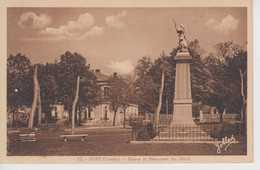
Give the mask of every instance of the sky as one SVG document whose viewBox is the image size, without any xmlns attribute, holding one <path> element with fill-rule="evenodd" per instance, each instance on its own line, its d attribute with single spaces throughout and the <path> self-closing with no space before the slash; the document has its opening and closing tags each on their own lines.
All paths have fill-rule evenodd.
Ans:
<svg viewBox="0 0 260 170">
<path fill-rule="evenodd" d="M 148 56 L 154 59 L 158 58 L 163 51 L 168 55 L 178 44 L 178 37 L 172 21 L 173 18 L 179 27 L 181 23 L 185 28 L 187 41 L 198 39 L 201 46 L 205 52 L 203 56 L 207 56 L 210 52 L 214 52 L 214 47 L 218 42 L 232 41 L 237 44 L 245 46 L 247 42 L 247 9 L 239 7 L 217 8 L 207 8 L 184 7 L 180 8 L 8 8 L 7 13 L 7 56 L 19 53 L 26 55 L 33 64 L 40 63 L 53 63 L 59 60 L 61 55 L 68 51 L 73 53 L 77 52 L 87 59 L 87 64 L 91 64 L 91 69 L 101 69 L 102 73 L 109 75 L 115 72 L 122 74 L 127 74 L 133 70 L 138 60 L 144 56 Z"/>
</svg>

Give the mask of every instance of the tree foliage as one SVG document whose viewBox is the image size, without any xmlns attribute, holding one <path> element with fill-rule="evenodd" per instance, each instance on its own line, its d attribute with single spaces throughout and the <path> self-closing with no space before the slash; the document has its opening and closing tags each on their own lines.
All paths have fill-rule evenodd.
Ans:
<svg viewBox="0 0 260 170">
<path fill-rule="evenodd" d="M 33 95 L 33 90 L 32 92 L 33 86 L 33 81 L 32 77 L 33 73 L 33 69 L 30 61 L 25 55 L 21 55 L 19 52 L 16 56 L 10 55 L 10 56 L 7 60 L 7 106 L 10 108 L 17 108 L 22 106 L 23 105 L 30 106 L 32 101 Z"/>
<path fill-rule="evenodd" d="M 206 58 L 202 58 L 204 51 L 200 46 L 199 41 L 195 39 L 194 41 L 189 42 L 188 50 L 192 57 L 192 61 L 190 65 L 192 97 L 194 103 L 199 103 L 216 107 L 222 114 L 225 108 L 229 112 L 238 113 L 242 106 L 241 85 L 241 75 L 239 69 L 244 74 L 247 69 L 247 53 L 240 46 L 235 44 L 232 42 L 228 42 L 220 43 L 215 46 L 216 53 L 210 53 Z M 175 47 L 170 54 L 170 56 L 166 56 L 163 52 L 154 62 L 148 57 L 144 57 L 137 62 L 136 71 L 137 78 L 135 84 L 138 101 L 139 109 L 143 114 L 146 111 L 155 111 L 155 110 L 159 96 L 159 91 L 162 73 L 162 63 L 167 62 L 169 66 L 166 70 L 165 79 L 165 86 L 163 94 L 163 100 L 161 113 L 165 113 L 166 105 L 166 100 L 169 99 L 169 108 L 172 109 L 172 101 L 174 97 L 175 69 L 175 64 L 174 57 L 177 53 L 177 49 Z M 245 73 L 243 79 L 244 85 L 243 91 L 246 99 L 247 93 L 246 75 Z"/>
<path fill-rule="evenodd" d="M 86 58 L 77 53 L 71 53 L 67 51 L 65 54 L 61 55 L 60 62 L 52 64 L 47 63 L 45 64 L 38 64 L 38 72 L 37 74 L 39 83 L 42 100 L 43 110 L 46 114 L 46 116 L 50 118 L 50 104 L 63 104 L 70 107 L 75 96 L 75 90 L 77 77 L 80 76 L 81 78 L 79 93 L 79 98 L 78 107 L 87 106 L 94 107 L 99 104 L 100 100 L 99 94 L 99 88 L 97 85 L 97 80 L 93 72 L 89 70 L 90 66 L 86 62 Z M 7 61 L 7 73 L 8 91 L 7 89 L 8 97 L 8 107 L 14 107 L 24 105 L 29 106 L 32 104 L 33 94 L 33 69 L 30 60 L 23 55 L 19 54 L 15 56 L 10 55 Z"/>
<path fill-rule="evenodd" d="M 153 81 L 153 77 L 150 73 L 150 71 L 152 67 L 152 61 L 150 57 L 145 56 L 139 60 L 135 69 L 136 75 L 135 90 L 135 94 L 136 94 L 139 107 L 139 112 L 140 110 L 141 114 L 147 112 L 145 111 L 151 112 L 155 110 L 157 101 L 155 100 L 157 95 L 158 85 Z"/>
<path fill-rule="evenodd" d="M 113 126 L 115 126 L 116 116 L 117 112 L 119 109 L 121 105 L 122 99 L 124 95 L 123 90 L 124 85 L 125 87 L 125 83 L 123 77 L 119 76 L 112 76 L 108 81 L 109 84 L 108 93 L 107 95 L 110 107 L 110 108 L 114 113 L 113 122 Z"/>
<path fill-rule="evenodd" d="M 216 54 L 210 54 L 204 61 L 207 67 L 210 71 L 215 82 L 214 85 L 214 91 L 211 95 L 211 97 L 208 103 L 209 104 L 217 107 L 221 114 L 225 108 L 228 112 L 239 113 L 242 106 L 242 97 L 240 92 L 241 88 L 240 69 L 244 73 L 247 69 L 247 52 L 243 50 L 240 46 L 237 45 L 232 42 L 223 42 L 225 43 L 220 43 L 215 46 L 216 50 Z M 244 76 L 245 88 L 243 89 L 246 97 L 246 86 L 246 82 L 247 76 Z"/>
</svg>

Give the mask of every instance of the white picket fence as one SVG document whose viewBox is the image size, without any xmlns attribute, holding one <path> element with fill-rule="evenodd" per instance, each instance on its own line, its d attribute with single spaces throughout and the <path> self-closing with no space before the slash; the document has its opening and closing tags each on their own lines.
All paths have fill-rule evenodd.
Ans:
<svg viewBox="0 0 260 170">
<path fill-rule="evenodd" d="M 220 120 L 220 114 L 203 114 L 203 117 L 199 119 L 202 121 L 209 121 L 210 123 L 211 119 L 213 122 L 213 120 L 218 121 Z M 223 114 L 223 119 L 232 119 L 234 120 L 239 118 L 241 116 L 238 114 Z M 160 120 L 172 119 L 173 115 L 174 114 L 160 114 L 159 117 Z M 154 118 L 154 114 L 150 114 L 149 118 L 151 119 L 149 120 L 153 120 Z"/>
<path fill-rule="evenodd" d="M 203 114 L 203 119 L 220 119 L 220 114 Z M 239 114 L 223 114 L 223 119 L 235 119 L 239 118 Z"/>
<path fill-rule="evenodd" d="M 240 115 L 238 114 L 227 114 L 223 115 L 223 118 L 226 119 L 236 119 L 240 117 Z"/>
</svg>

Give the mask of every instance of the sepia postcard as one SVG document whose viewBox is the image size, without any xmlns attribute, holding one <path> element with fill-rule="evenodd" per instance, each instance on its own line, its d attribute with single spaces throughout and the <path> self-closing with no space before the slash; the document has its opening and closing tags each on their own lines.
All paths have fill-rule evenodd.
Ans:
<svg viewBox="0 0 260 170">
<path fill-rule="evenodd" d="M 0 139 L 0 164 L 156 164 L 193 163 L 253 163 L 253 113 L 252 24 L 252 0 L 193 0 L 128 1 L 112 0 L 93 1 L 81 0 L 46 0 L 23 0 L 0 0 L 0 9 L 1 69 Z"/>
</svg>

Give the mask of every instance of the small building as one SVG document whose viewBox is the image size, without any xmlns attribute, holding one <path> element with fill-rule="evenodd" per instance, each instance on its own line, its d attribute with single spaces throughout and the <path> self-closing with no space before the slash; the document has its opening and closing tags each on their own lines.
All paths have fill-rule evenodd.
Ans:
<svg viewBox="0 0 260 170">
<path fill-rule="evenodd" d="M 109 101 L 107 97 L 108 93 L 108 90 L 110 86 L 108 82 L 110 76 L 105 75 L 101 73 L 100 69 L 95 69 L 95 74 L 97 78 L 98 83 L 97 83 L 100 87 L 101 89 L 103 102 L 99 105 L 92 109 L 92 110 L 85 119 L 86 119 L 83 124 L 87 126 L 90 125 L 102 126 L 103 125 L 108 126 L 113 124 L 114 112 L 110 109 L 110 105 Z M 125 118 L 128 119 L 132 116 L 137 116 L 138 114 L 138 105 L 132 104 L 126 109 L 126 111 Z M 116 114 L 115 126 L 116 125 L 123 125 L 124 120 L 124 116 L 122 108 L 119 108 Z M 117 73 L 114 73 L 113 76 L 117 76 Z"/>
<path fill-rule="evenodd" d="M 52 104 L 50 105 L 51 109 L 51 118 L 58 119 L 62 119 L 67 118 L 67 115 L 64 114 L 64 105 L 56 104 Z"/>
</svg>

